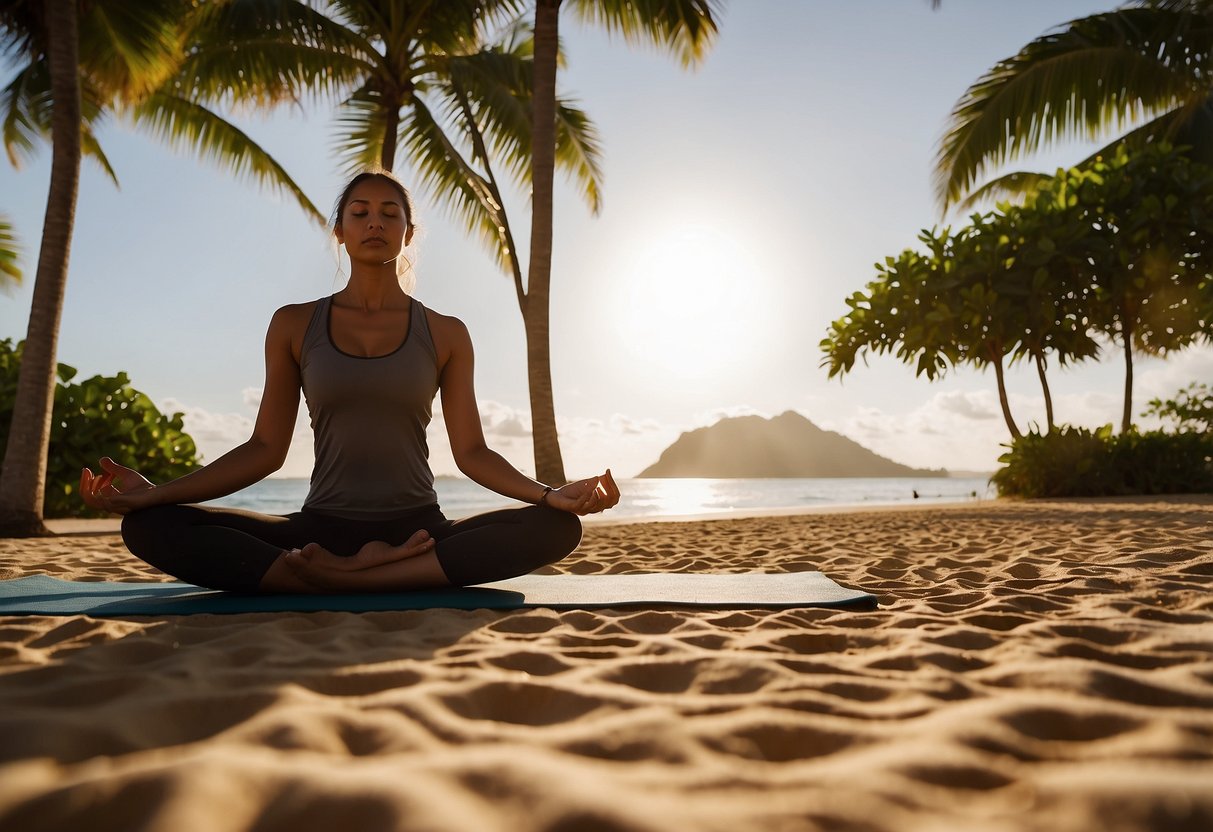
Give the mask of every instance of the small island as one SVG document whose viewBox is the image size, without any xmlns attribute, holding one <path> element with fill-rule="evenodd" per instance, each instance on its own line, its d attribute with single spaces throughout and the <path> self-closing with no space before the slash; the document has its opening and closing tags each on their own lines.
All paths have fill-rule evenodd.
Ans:
<svg viewBox="0 0 1213 832">
<path fill-rule="evenodd" d="M 916 469 L 894 462 L 837 433 L 823 430 L 799 413 L 789 411 L 770 419 L 754 415 L 722 419 L 711 426 L 684 433 L 662 453 L 658 461 L 638 474 L 642 478 L 813 478 L 842 477 L 948 477 L 948 471 Z"/>
</svg>

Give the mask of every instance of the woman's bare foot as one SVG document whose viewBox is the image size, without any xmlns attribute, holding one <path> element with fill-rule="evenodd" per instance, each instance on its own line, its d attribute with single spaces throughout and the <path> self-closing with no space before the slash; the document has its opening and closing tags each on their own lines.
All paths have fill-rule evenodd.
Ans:
<svg viewBox="0 0 1213 832">
<path fill-rule="evenodd" d="M 424 529 L 414 534 L 401 545 L 394 546 L 382 541 L 372 541 L 367 543 L 351 558 L 337 558 L 351 563 L 347 569 L 360 570 L 423 555 L 434 550 L 435 542 Z"/>
<path fill-rule="evenodd" d="M 347 572 L 358 571 L 421 555 L 434 549 L 434 541 L 424 529 L 413 534 L 405 543 L 395 546 L 383 541 L 370 541 L 352 556 L 338 556 L 316 543 L 308 544 L 301 549 L 288 552 L 287 561 L 295 565 L 307 564 L 318 568 Z"/>
<path fill-rule="evenodd" d="M 286 553 L 284 560 L 294 575 L 313 587 L 327 592 L 358 587 L 363 583 L 356 576 L 367 571 L 427 554 L 435 551 L 435 542 L 424 529 L 413 534 L 404 544 L 392 545 L 383 541 L 371 541 L 364 545 L 355 555 L 346 557 L 336 555 L 318 544 L 312 543 Z"/>
<path fill-rule="evenodd" d="M 368 543 L 351 557 L 343 558 L 312 542 L 300 549 L 291 549 L 271 567 L 262 586 L 272 591 L 337 592 L 381 592 L 403 589 L 450 586 L 437 558 L 422 555 L 434 555 L 434 540 L 426 531 L 418 531 L 401 545 L 394 546 L 380 540 Z M 283 565 L 286 576 L 280 575 L 279 564 Z M 290 582 L 297 582 L 297 586 L 290 586 Z"/>
</svg>

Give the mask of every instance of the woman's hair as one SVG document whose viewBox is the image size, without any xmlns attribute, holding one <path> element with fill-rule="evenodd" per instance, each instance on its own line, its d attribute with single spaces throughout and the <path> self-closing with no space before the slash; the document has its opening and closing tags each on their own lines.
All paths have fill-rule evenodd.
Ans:
<svg viewBox="0 0 1213 832">
<path fill-rule="evenodd" d="M 376 179 L 386 183 L 396 190 L 401 197 L 406 227 L 416 234 L 415 207 L 411 195 L 407 189 L 391 171 L 380 168 L 370 168 L 359 173 L 352 178 L 343 189 L 336 203 L 330 221 L 330 226 L 334 233 L 341 225 L 343 215 L 354 189 L 364 181 Z M 405 283 L 405 274 L 412 272 L 412 263 L 406 253 L 407 244 L 397 259 L 397 276 Z M 404 287 L 408 292 L 412 288 L 411 284 L 416 282 L 411 273 Z"/>
</svg>

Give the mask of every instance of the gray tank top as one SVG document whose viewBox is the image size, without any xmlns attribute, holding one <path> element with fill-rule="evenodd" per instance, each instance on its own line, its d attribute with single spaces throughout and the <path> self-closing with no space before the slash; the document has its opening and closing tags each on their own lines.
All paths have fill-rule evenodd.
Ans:
<svg viewBox="0 0 1213 832">
<path fill-rule="evenodd" d="M 353 520 L 388 520 L 437 502 L 428 456 L 426 429 L 432 417 L 431 404 L 438 388 L 437 356 L 422 303 L 412 299 L 408 332 L 400 346 L 390 354 L 364 358 L 341 352 L 330 337 L 331 296 L 318 301 L 304 338 L 300 358 L 302 385 L 314 433 L 315 462 L 305 509 Z"/>
</svg>

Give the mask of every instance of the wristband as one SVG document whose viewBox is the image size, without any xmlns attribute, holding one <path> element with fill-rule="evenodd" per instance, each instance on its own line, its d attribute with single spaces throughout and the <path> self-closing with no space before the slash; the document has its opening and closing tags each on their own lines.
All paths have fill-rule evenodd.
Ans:
<svg viewBox="0 0 1213 832">
<path fill-rule="evenodd" d="M 554 490 L 552 486 L 545 486 L 542 495 L 535 505 L 547 505 L 547 497 L 550 492 Z"/>
</svg>

